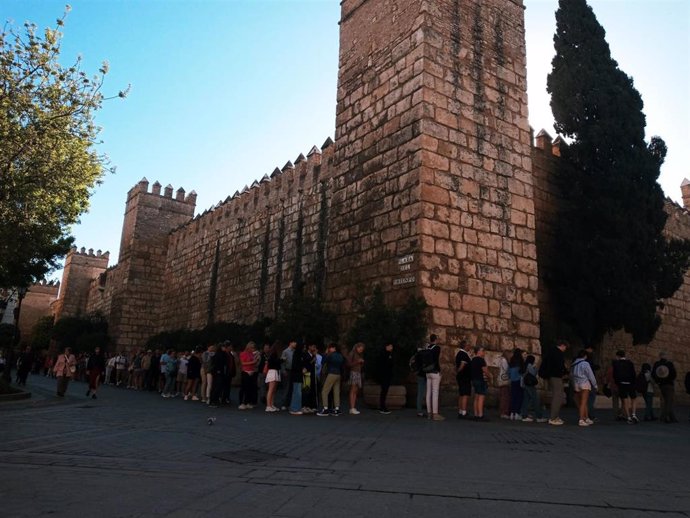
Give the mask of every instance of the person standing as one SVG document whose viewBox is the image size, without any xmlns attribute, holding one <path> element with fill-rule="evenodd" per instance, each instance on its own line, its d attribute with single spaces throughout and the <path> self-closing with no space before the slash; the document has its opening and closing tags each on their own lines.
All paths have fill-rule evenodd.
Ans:
<svg viewBox="0 0 690 518">
<path fill-rule="evenodd" d="M 390 343 L 385 345 L 380 354 L 378 367 L 379 371 L 379 376 L 381 387 L 379 401 L 379 412 L 386 415 L 391 413 L 387 407 L 386 402 L 388 393 L 392 380 L 394 365 L 394 358 L 393 353 L 394 347 L 392 343 Z"/>
<path fill-rule="evenodd" d="M 59 355 L 54 366 L 53 370 L 57 378 L 57 395 L 60 397 L 64 397 L 70 381 L 74 376 L 76 372 L 76 359 L 70 347 L 65 347 L 63 354 Z"/>
<path fill-rule="evenodd" d="M 266 412 L 276 412 L 280 410 L 274 404 L 277 387 L 280 382 L 281 358 L 280 344 L 277 340 L 271 347 L 266 362 L 266 369 L 265 382 L 268 386 L 266 398 Z"/>
<path fill-rule="evenodd" d="M 539 424 L 548 421 L 543 418 L 543 414 L 538 391 L 537 392 L 538 378 L 538 370 L 535 364 L 536 360 L 533 355 L 528 355 L 525 360 L 525 371 L 522 377 L 522 385 L 524 393 L 523 403 L 521 411 L 522 421 L 527 422 L 532 422 L 536 419 Z M 534 413 L 534 418 L 530 413 L 531 408 Z"/>
<path fill-rule="evenodd" d="M 353 346 L 348 359 L 348 363 L 350 370 L 350 375 L 349 382 L 350 386 L 349 393 L 349 406 L 350 404 L 349 414 L 354 415 L 360 414 L 360 411 L 356 407 L 358 393 L 362 386 L 362 376 L 363 366 L 365 362 L 363 355 L 365 347 L 365 343 L 359 342 Z"/>
<path fill-rule="evenodd" d="M 596 379 L 587 358 L 587 352 L 583 350 L 578 353 L 577 358 L 572 366 L 572 381 L 575 394 L 575 398 L 579 413 L 579 420 L 578 425 L 582 427 L 591 426 L 594 422 L 590 418 L 588 414 L 588 407 L 589 393 L 592 391 L 596 392 L 597 388 Z"/>
<path fill-rule="evenodd" d="M 595 363 L 594 352 L 594 347 L 588 344 L 584 348 L 587 354 L 586 359 L 589 364 L 591 369 L 594 375 L 596 379 L 597 373 L 601 367 Z M 594 416 L 594 408 L 596 400 L 597 395 L 597 391 L 592 390 L 589 395 L 588 406 L 588 415 L 590 419 L 594 422 L 598 421 Z"/>
<path fill-rule="evenodd" d="M 484 357 L 485 353 L 484 347 L 478 345 L 474 347 L 474 356 L 470 362 L 471 380 L 472 387 L 474 391 L 473 411 L 475 420 L 487 420 L 484 414 L 484 407 L 485 399 L 488 389 L 488 383 L 491 379 L 491 375 Z"/>
<path fill-rule="evenodd" d="M 34 361 L 33 355 L 31 351 L 31 347 L 27 346 L 21 354 L 18 359 L 17 366 L 17 375 L 18 385 L 26 386 L 26 382 L 28 375 L 32 368 Z"/>
<path fill-rule="evenodd" d="M 563 379 L 568 372 L 565 366 L 565 359 L 564 352 L 569 346 L 568 342 L 564 340 L 559 340 L 554 348 L 550 350 L 543 360 L 540 370 L 540 376 L 548 381 L 551 394 L 551 404 L 549 425 L 559 426 L 565 424 L 559 416 L 561 408 L 565 400 L 563 384 Z"/>
<path fill-rule="evenodd" d="M 510 394 L 510 405 L 509 407 L 511 420 L 521 420 L 521 412 L 524 395 L 524 390 L 522 384 L 522 380 L 525 370 L 525 363 L 522 350 L 517 347 L 513 352 L 509 362 Z"/>
<path fill-rule="evenodd" d="M 177 352 L 170 349 L 164 357 L 166 358 L 165 363 L 165 380 L 166 380 L 162 394 L 162 397 L 167 398 L 174 398 L 176 395 L 175 385 L 176 385 L 178 366 Z"/>
<path fill-rule="evenodd" d="M 426 354 L 430 355 L 432 364 L 431 369 L 426 371 L 426 402 L 427 414 L 431 420 L 438 421 L 442 421 L 445 419 L 439 412 L 439 398 L 441 377 L 440 368 L 440 347 L 437 343 L 438 338 L 434 333 L 430 337 L 430 342 L 427 348 L 428 352 Z"/>
<path fill-rule="evenodd" d="M 471 391 L 471 370 L 470 365 L 471 359 L 466 349 L 468 346 L 466 340 L 460 342 L 460 348 L 455 358 L 456 381 L 458 386 L 458 418 L 464 418 L 468 416 L 467 408 Z"/>
<path fill-rule="evenodd" d="M 668 360 L 665 352 L 660 352 L 658 361 L 654 363 L 652 370 L 652 376 L 656 384 L 660 387 L 662 406 L 659 421 L 665 423 L 679 423 L 674 412 L 674 386 L 677 375 L 676 370 L 672 362 Z"/>
<path fill-rule="evenodd" d="M 244 410 L 253 408 L 255 398 L 255 394 L 257 386 L 257 363 L 255 353 L 255 342 L 249 342 L 240 354 L 241 370 L 241 388 L 239 398 L 238 410 Z"/>
<path fill-rule="evenodd" d="M 410 369 L 416 372 L 417 384 L 417 395 L 416 399 L 417 417 L 426 417 L 425 408 L 427 384 L 426 374 L 423 369 L 422 360 L 422 356 L 426 349 L 426 345 L 421 345 L 417 350 L 414 356 L 410 360 Z"/>
<path fill-rule="evenodd" d="M 618 389 L 618 393 L 622 404 L 624 414 L 628 424 L 637 424 L 639 420 L 636 415 L 636 401 L 637 395 L 635 389 L 636 372 L 632 361 L 627 359 L 623 350 L 616 351 L 616 359 L 613 363 L 613 375 L 614 381 Z"/>
<path fill-rule="evenodd" d="M 208 402 L 209 407 L 217 407 L 221 402 L 222 395 L 228 374 L 228 363 L 229 361 L 224 346 L 215 350 L 210 362 L 210 371 L 212 375 L 211 390 Z M 213 346 L 214 350 L 217 346 Z"/>
<path fill-rule="evenodd" d="M 128 360 L 126 355 L 124 352 L 120 352 L 117 356 L 115 361 L 116 375 L 116 386 L 126 386 L 128 375 L 127 377 Z"/>
<path fill-rule="evenodd" d="M 100 379 L 105 367 L 105 359 L 100 347 L 96 346 L 94 353 L 89 356 L 87 363 L 87 374 L 89 382 L 89 387 L 86 393 L 87 398 L 90 394 L 93 399 L 97 399 L 97 391 L 100 383 Z"/>
<path fill-rule="evenodd" d="M 194 401 L 198 401 L 197 390 L 199 382 L 201 378 L 201 358 L 200 360 L 201 353 L 199 349 L 195 349 L 190 355 L 187 364 L 186 386 L 184 392 L 184 400 L 190 399 Z"/>
<path fill-rule="evenodd" d="M 281 406 L 281 410 L 286 410 L 291 403 L 293 386 L 291 379 L 291 371 L 294 352 L 297 346 L 297 342 L 293 340 L 288 343 L 288 347 L 281 353 L 282 369 L 281 377 L 284 391 L 283 398 L 283 403 Z"/>
<path fill-rule="evenodd" d="M 266 383 L 267 365 L 267 360 L 272 346 L 268 343 L 264 343 L 262 349 L 259 359 L 259 362 L 257 367 L 258 383 L 258 402 L 260 402 L 267 405 L 267 392 L 268 384 Z"/>
<path fill-rule="evenodd" d="M 502 353 L 498 361 L 499 374 L 498 375 L 499 403 L 499 410 L 500 418 L 505 419 L 509 419 L 511 382 L 509 371 L 510 352 L 506 350 L 502 352 Z"/>
<path fill-rule="evenodd" d="M 293 351 L 292 358 L 292 363 L 290 371 L 290 382 L 292 386 L 292 391 L 289 409 L 289 413 L 292 415 L 303 415 L 302 406 L 302 387 L 303 377 L 306 371 L 304 364 L 304 351 L 301 343 L 294 342 L 296 345 Z"/>
<path fill-rule="evenodd" d="M 636 390 L 639 390 L 645 402 L 645 414 L 643 420 L 647 422 L 656 420 L 654 413 L 653 406 L 654 392 L 652 374 L 652 366 L 648 363 L 643 363 L 638 379 L 639 380 L 636 384 Z"/>
<path fill-rule="evenodd" d="M 212 359 L 215 354 L 215 345 L 209 344 L 206 350 L 202 354 L 202 366 L 201 397 L 201 401 L 205 403 L 209 403 L 213 380 L 212 367 Z"/>
<path fill-rule="evenodd" d="M 327 354 L 322 367 L 325 371 L 326 377 L 321 394 L 323 407 L 321 411 L 316 414 L 319 416 L 326 416 L 331 415 L 336 416 L 340 415 L 340 401 L 341 381 L 345 360 L 343 356 L 337 349 L 337 344 L 331 342 L 327 348 Z M 333 393 L 334 406 L 332 410 L 329 407 L 329 394 Z"/>
</svg>

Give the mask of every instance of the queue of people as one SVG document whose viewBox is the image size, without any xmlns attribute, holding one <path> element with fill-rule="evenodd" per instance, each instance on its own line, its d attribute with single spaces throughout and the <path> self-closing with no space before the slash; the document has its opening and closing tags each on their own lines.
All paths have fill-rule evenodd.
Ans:
<svg viewBox="0 0 690 518">
<path fill-rule="evenodd" d="M 232 382 L 239 370 L 240 379 L 238 410 L 251 410 L 262 402 L 269 413 L 287 411 L 292 415 L 316 414 L 321 417 L 341 415 L 341 385 L 347 384 L 348 414 L 359 415 L 357 403 L 363 384 L 365 343 L 357 343 L 348 351 L 331 342 L 322 353 L 315 344 L 305 345 L 293 339 L 284 349 L 279 342 L 264 344 L 260 352 L 254 342 L 249 342 L 238 354 L 228 341 L 185 352 L 151 350 L 117 354 L 109 358 L 98 346 L 92 354 L 75 357 L 69 347 L 55 357 L 51 372 L 57 379 L 57 395 L 63 397 L 71 380 L 79 379 L 89 382 L 86 396 L 96 399 L 101 383 L 137 390 L 157 390 L 163 398 L 181 397 L 185 400 L 199 401 L 211 407 L 229 405 Z M 584 348 L 576 354 L 570 366 L 566 367 L 567 341 L 561 340 L 545 352 L 539 367 L 535 356 L 516 349 L 504 352 L 498 359 L 496 380 L 486 360 L 486 349 L 480 345 L 471 348 L 464 339 L 459 345 L 454 364 L 458 394 L 458 418 L 485 421 L 485 404 L 490 385 L 496 384 L 500 418 L 516 421 L 546 423 L 557 427 L 565 423 L 559 415 L 566 399 L 565 385 L 568 381 L 578 415 L 578 426 L 585 427 L 595 424 L 594 402 L 600 386 L 592 347 Z M 644 403 L 644 421 L 655 421 L 654 396 L 658 392 L 662 401 L 658 421 L 666 423 L 678 422 L 674 409 L 674 389 L 677 373 L 674 365 L 663 352 L 653 365 L 644 362 L 639 371 L 620 349 L 603 375 L 603 393 L 612 398 L 615 417 L 630 424 L 640 423 L 637 413 L 637 396 L 641 396 Z M 420 347 L 410 360 L 410 368 L 417 376 L 417 415 L 435 421 L 445 420 L 438 410 L 441 381 L 441 349 L 436 335 L 431 335 L 428 343 Z M 394 344 L 387 344 L 380 349 L 376 367 L 381 387 L 379 409 L 382 414 L 389 414 L 386 401 L 393 374 Z M 26 384 L 27 366 L 32 364 L 32 353 L 28 347 L 20 357 L 17 383 Z M 550 410 L 546 416 L 538 388 L 540 377 L 550 393 Z M 685 376 L 686 389 L 690 394 L 690 373 Z M 468 403 L 473 396 L 471 415 Z"/>
</svg>

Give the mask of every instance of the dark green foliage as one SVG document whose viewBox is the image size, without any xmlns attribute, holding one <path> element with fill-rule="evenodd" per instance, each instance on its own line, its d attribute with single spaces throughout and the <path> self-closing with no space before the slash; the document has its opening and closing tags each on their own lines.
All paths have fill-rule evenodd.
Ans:
<svg viewBox="0 0 690 518">
<path fill-rule="evenodd" d="M 669 241 L 662 235 L 666 220 L 664 195 L 657 181 L 667 149 L 662 139 L 654 137 L 648 145 L 645 141 L 645 119 L 642 100 L 632 81 L 611 57 L 604 30 L 585 0 L 560 0 L 557 13 L 556 54 L 548 83 L 556 130 L 573 141 L 563 149 L 558 174 L 564 202 L 557 226 L 557 252 L 552 286 L 560 315 L 586 343 L 598 343 L 607 332 L 623 329 L 632 334 L 635 343 L 649 343 L 661 322 L 657 312 L 663 298 L 671 296 L 681 285 L 683 275 L 689 265 L 690 246 L 684 241 Z"/>
<path fill-rule="evenodd" d="M 53 334 L 54 322 L 54 318 L 51 316 L 47 316 L 39 319 L 33 327 L 32 334 L 31 346 L 34 351 L 39 351 L 43 349 L 48 349 L 50 346 L 50 342 Z"/>
<path fill-rule="evenodd" d="M 14 346 L 13 341 L 15 337 L 15 329 L 18 337 L 19 335 L 19 330 L 12 324 L 1 323 L 0 326 L 0 349 L 10 348 Z"/>
<path fill-rule="evenodd" d="M 290 339 L 301 340 L 306 344 L 310 342 L 322 346 L 326 340 L 337 338 L 338 328 L 336 315 L 325 308 L 318 299 L 297 293 L 283 302 L 280 309 L 279 314 L 271 330 L 271 335 L 286 343 Z"/>
<path fill-rule="evenodd" d="M 427 305 L 423 298 L 411 297 L 404 306 L 397 308 L 387 306 L 381 288 L 376 286 L 372 295 L 367 297 L 360 296 L 357 305 L 357 318 L 347 337 L 349 347 L 360 341 L 366 344 L 365 353 L 365 369 L 368 377 L 379 383 L 379 359 L 385 345 L 390 343 L 394 344 L 394 354 L 395 362 L 393 374 L 393 383 L 400 384 L 407 380 L 410 374 L 408 363 L 410 358 L 415 352 L 418 346 L 422 343 L 427 331 L 426 311 Z"/>
<path fill-rule="evenodd" d="M 98 346 L 105 350 L 110 342 L 108 334 L 108 323 L 102 315 L 97 313 L 86 317 L 66 317 L 59 320 L 55 323 L 52 332 L 52 336 L 57 342 L 59 349 L 66 347 L 71 347 L 74 353 L 85 352 L 91 352 Z"/>
<path fill-rule="evenodd" d="M 179 351 L 185 351 L 200 348 L 205 348 L 210 344 L 216 344 L 229 340 L 235 349 L 243 347 L 248 341 L 255 341 L 259 347 L 263 343 L 270 340 L 268 333 L 272 322 L 268 319 L 261 319 L 251 325 L 223 322 L 217 322 L 207 325 L 203 329 L 195 330 L 183 329 L 163 332 L 150 337 L 146 345 L 153 349 L 157 348 L 162 350 L 173 349 Z"/>
</svg>

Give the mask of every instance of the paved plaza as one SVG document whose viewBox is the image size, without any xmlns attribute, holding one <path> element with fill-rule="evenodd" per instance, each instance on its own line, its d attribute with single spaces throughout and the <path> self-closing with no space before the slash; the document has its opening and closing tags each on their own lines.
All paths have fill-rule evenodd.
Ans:
<svg viewBox="0 0 690 518">
<path fill-rule="evenodd" d="M 472 516 L 576 516 L 581 517 L 690 516 L 690 429 L 685 408 L 679 413 L 683 420 L 679 425 L 645 424 L 633 426 L 612 422 L 609 411 L 600 411 L 601 423 L 586 429 L 577 428 L 572 410 L 563 412 L 569 424 L 562 427 L 496 420 L 486 423 L 457 420 L 453 409 L 445 409 L 446 422 L 431 422 L 418 418 L 410 408 L 387 416 L 365 409 L 360 416 L 331 417 L 272 415 L 259 410 L 210 409 L 198 402 L 162 399 L 156 394 L 104 387 L 98 400 L 86 399 L 84 383 L 72 383 L 64 400 L 53 397 L 55 381 L 31 375 L 28 384 L 33 400 L 0 404 L 0 517 L 64 516 L 79 517 L 219 516 L 245 517 Z M 215 424 L 209 427 L 207 417 L 217 417 Z"/>
</svg>

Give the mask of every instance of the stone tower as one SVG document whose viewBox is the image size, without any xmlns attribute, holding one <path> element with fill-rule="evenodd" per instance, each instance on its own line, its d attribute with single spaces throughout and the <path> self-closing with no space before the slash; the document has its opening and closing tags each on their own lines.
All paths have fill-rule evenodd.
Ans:
<svg viewBox="0 0 690 518">
<path fill-rule="evenodd" d="M 516 346 L 539 353 L 539 314 L 530 130 L 527 115 L 524 9 L 522 0 L 343 0 L 342 5 L 336 131 L 336 172 L 330 236 L 329 290 L 341 313 L 350 313 L 357 286 L 380 281 L 390 301 L 401 301 L 412 293 L 424 296 L 430 306 L 431 332 L 437 332 L 446 346 L 454 346 L 465 336 L 496 351 Z M 448 360 L 452 349 L 443 351 Z"/>
<path fill-rule="evenodd" d="M 148 181 L 144 178 L 128 192 L 118 266 L 112 275 L 127 282 L 115 282 L 108 320 L 110 333 L 118 349 L 142 346 L 146 339 L 155 332 L 164 292 L 164 273 L 168 250 L 169 233 L 193 218 L 196 202 L 196 194 L 193 190 L 188 196 L 181 187 L 173 197 L 173 187 L 168 185 L 161 195 L 161 183 L 155 182 L 152 187 L 152 191 L 148 193 Z"/>
<path fill-rule="evenodd" d="M 87 250 L 82 247 L 80 251 L 74 246 L 67 254 L 57 301 L 55 303 L 55 318 L 82 316 L 87 314 L 88 290 L 91 280 L 107 270 L 109 258 L 109 252 L 102 253 L 99 249 L 94 255 L 93 249 Z"/>
</svg>

